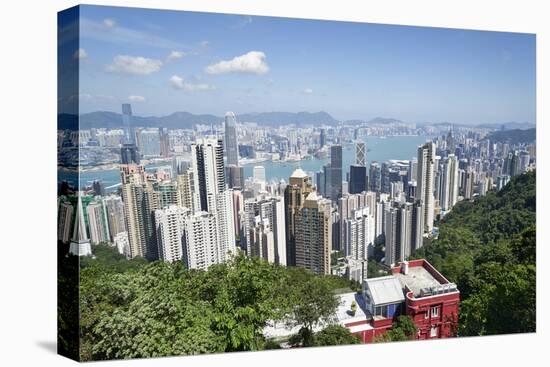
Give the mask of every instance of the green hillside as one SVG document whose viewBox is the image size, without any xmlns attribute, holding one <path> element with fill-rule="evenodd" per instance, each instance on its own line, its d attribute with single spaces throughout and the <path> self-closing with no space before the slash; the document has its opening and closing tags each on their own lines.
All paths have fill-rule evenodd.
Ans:
<svg viewBox="0 0 550 367">
<path fill-rule="evenodd" d="M 530 129 L 523 129 L 503 130 L 495 131 L 489 134 L 487 137 L 491 142 L 498 142 L 512 144 L 531 143 L 536 140 L 536 131 L 535 127 Z"/>
<path fill-rule="evenodd" d="M 426 258 L 451 281 L 457 283 L 462 298 L 460 314 L 459 336 L 530 332 L 536 331 L 536 172 L 530 172 L 513 178 L 509 184 L 497 193 L 493 192 L 472 202 L 462 202 L 457 204 L 449 215 L 439 225 L 440 232 L 439 237 L 414 254 L 413 258 Z"/>
</svg>

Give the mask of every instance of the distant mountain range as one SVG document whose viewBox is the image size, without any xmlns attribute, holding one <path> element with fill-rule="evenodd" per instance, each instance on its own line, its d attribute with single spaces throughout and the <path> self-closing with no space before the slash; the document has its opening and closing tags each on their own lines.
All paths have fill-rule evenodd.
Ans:
<svg viewBox="0 0 550 367">
<path fill-rule="evenodd" d="M 497 142 L 513 144 L 518 144 L 523 143 L 527 144 L 536 141 L 536 131 L 535 127 L 530 129 L 522 129 L 500 130 L 494 131 L 490 133 L 487 137 L 491 142 Z"/>
<path fill-rule="evenodd" d="M 512 130 L 517 129 L 521 130 L 532 129 L 536 128 L 536 125 L 532 123 L 526 122 L 505 122 L 507 123 L 482 124 L 478 125 L 479 127 L 490 128 L 498 129 L 503 130 Z"/>
<path fill-rule="evenodd" d="M 273 112 L 251 113 L 237 115 L 237 121 L 242 122 L 251 122 L 266 126 L 279 126 L 285 124 L 294 124 L 300 127 L 326 125 L 335 125 L 340 122 L 328 113 L 323 111 L 317 112 Z M 171 129 L 184 128 L 190 128 L 198 124 L 218 124 L 224 121 L 224 117 L 208 114 L 194 114 L 187 112 L 175 112 L 165 116 L 133 116 L 134 126 L 147 127 L 163 127 Z M 122 124 L 122 117 L 120 113 L 105 111 L 97 111 L 80 115 L 80 129 L 99 128 L 120 128 Z M 358 119 L 343 121 L 347 124 L 368 125 L 383 125 L 395 123 L 404 123 L 403 121 L 393 118 L 377 117 L 370 120 L 362 120 Z M 485 124 L 476 126 L 499 130 L 522 129 L 534 128 L 535 124 L 525 123 L 510 122 L 501 124 Z M 74 115 L 62 114 L 58 116 L 58 124 L 60 129 L 75 129 L 78 121 Z M 452 125 L 444 121 L 443 123 L 425 124 L 423 125 Z"/>
<path fill-rule="evenodd" d="M 537 125 L 527 122 L 511 122 L 501 123 L 481 124 L 473 125 L 463 124 L 459 124 L 448 122 L 442 122 L 438 123 L 421 123 L 417 125 L 422 126 L 440 126 L 438 127 L 446 126 L 450 127 L 454 126 L 458 126 L 463 127 L 473 126 L 481 128 L 485 128 L 499 130 L 518 130 L 535 129 Z"/>
<path fill-rule="evenodd" d="M 284 124 L 295 124 L 298 126 L 327 124 L 332 125 L 339 122 L 327 113 L 322 111 L 313 113 L 307 112 L 289 113 L 291 112 L 275 112 L 253 113 L 237 115 L 238 122 L 254 122 L 260 125 L 273 126 Z M 207 114 L 200 114 L 198 115 L 187 112 L 176 112 L 169 115 L 160 117 L 154 116 L 145 117 L 141 116 L 133 116 L 133 121 L 136 126 L 150 127 L 163 127 L 171 129 L 182 128 L 191 128 L 197 124 L 217 124 L 224 121 L 224 117 Z M 122 126 L 122 117 L 119 113 L 104 111 L 98 111 L 80 115 L 80 126 L 82 129 L 97 128 L 117 128 Z M 66 116 L 60 116 L 60 125 L 65 126 L 64 122 L 71 119 Z"/>
</svg>

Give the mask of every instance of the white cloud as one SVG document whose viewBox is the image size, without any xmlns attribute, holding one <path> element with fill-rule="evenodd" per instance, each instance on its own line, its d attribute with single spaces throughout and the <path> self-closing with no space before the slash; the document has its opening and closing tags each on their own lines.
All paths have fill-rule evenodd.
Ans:
<svg viewBox="0 0 550 367">
<path fill-rule="evenodd" d="M 114 58 L 112 63 L 106 66 L 106 70 L 109 72 L 120 73 L 132 74 L 137 75 L 147 75 L 159 71 L 162 65 L 163 64 L 161 60 L 152 59 L 141 57 L 137 57 L 125 55 L 118 55 L 114 57 Z"/>
<path fill-rule="evenodd" d="M 116 23 L 113 19 L 108 18 L 103 20 L 103 25 L 107 28 L 111 28 L 115 27 Z"/>
<path fill-rule="evenodd" d="M 190 83 L 186 81 L 181 77 L 177 75 L 173 75 L 170 79 L 170 82 L 173 88 L 183 90 L 188 92 L 199 91 L 203 91 L 214 90 L 215 87 L 205 83 Z"/>
<path fill-rule="evenodd" d="M 258 51 L 251 51 L 243 55 L 238 56 L 230 60 L 226 60 L 207 66 L 205 72 L 209 74 L 243 73 L 249 73 L 261 75 L 261 74 L 265 74 L 269 71 L 269 67 L 266 61 L 266 56 L 264 52 Z"/>
<path fill-rule="evenodd" d="M 310 88 L 305 88 L 303 91 L 304 94 L 313 94 L 313 90 Z"/>
<path fill-rule="evenodd" d="M 76 59 L 84 59 L 88 57 L 88 55 L 84 48 L 80 48 L 73 54 L 73 58 Z"/>
<path fill-rule="evenodd" d="M 130 95 L 129 97 L 128 95 L 128 100 L 132 102 L 145 102 L 145 97 L 137 95 Z"/>
<path fill-rule="evenodd" d="M 187 55 L 185 54 L 187 53 L 180 51 L 173 51 L 168 55 L 167 60 L 170 61 L 171 61 L 179 59 Z"/>
</svg>

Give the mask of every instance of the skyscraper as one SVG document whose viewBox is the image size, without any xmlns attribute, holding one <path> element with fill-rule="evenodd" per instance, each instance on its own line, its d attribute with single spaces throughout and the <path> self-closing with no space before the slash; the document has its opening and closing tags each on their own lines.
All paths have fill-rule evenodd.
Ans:
<svg viewBox="0 0 550 367">
<path fill-rule="evenodd" d="M 244 168 L 239 166 L 233 165 L 227 165 L 226 168 L 227 183 L 229 188 L 244 188 L 244 183 L 245 179 L 244 174 Z"/>
<path fill-rule="evenodd" d="M 412 253 L 423 246 L 424 219 L 424 214 L 423 205 L 421 201 L 417 201 L 412 204 L 412 215 L 411 236 L 410 249 L 411 253 Z"/>
<path fill-rule="evenodd" d="M 342 145 L 332 145 L 330 151 L 330 164 L 331 165 L 327 166 L 325 179 L 328 183 L 325 188 L 326 193 L 329 198 L 335 201 L 342 196 Z"/>
<path fill-rule="evenodd" d="M 233 207 L 233 190 L 226 190 L 216 195 L 216 203 L 215 214 L 217 223 L 218 239 L 218 261 L 221 263 L 227 261 L 230 257 L 236 253 L 236 237 L 234 221 L 235 222 Z"/>
<path fill-rule="evenodd" d="M 442 174 L 443 180 L 441 187 L 440 204 L 441 208 L 445 211 L 449 211 L 456 203 L 458 199 L 458 162 L 456 157 L 454 154 L 450 154 L 445 161 L 443 166 L 443 170 Z"/>
<path fill-rule="evenodd" d="M 152 183 L 145 180 L 144 175 L 143 166 L 127 165 L 128 166 L 121 165 L 122 184 L 122 196 L 124 204 L 124 211 L 129 243 L 129 257 L 133 258 L 138 256 L 153 260 L 158 259 L 158 251 L 154 225 L 154 211 L 159 209 L 159 202 L 157 192 L 154 191 Z"/>
<path fill-rule="evenodd" d="M 469 200 L 473 199 L 474 191 L 475 175 L 475 171 L 473 171 L 470 166 L 465 174 L 464 196 L 465 200 Z"/>
<path fill-rule="evenodd" d="M 326 144 L 326 130 L 327 129 L 321 128 L 320 133 L 320 137 L 319 142 L 320 148 L 323 148 Z"/>
<path fill-rule="evenodd" d="M 169 157 L 170 153 L 170 143 L 168 131 L 166 128 L 159 128 L 159 132 L 160 150 L 160 155 L 163 157 Z"/>
<path fill-rule="evenodd" d="M 378 162 L 375 161 L 370 164 L 369 173 L 369 178 L 368 183 L 369 181 L 370 190 L 376 192 L 380 192 L 381 190 L 381 168 Z"/>
<path fill-rule="evenodd" d="M 274 197 L 266 194 L 254 198 L 246 199 L 244 203 L 243 230 L 243 235 L 246 246 L 246 251 L 249 256 L 253 256 L 256 250 L 256 256 L 260 256 L 264 257 L 269 261 L 282 265 L 286 265 L 286 242 L 284 201 L 282 197 Z M 267 246 L 265 242 L 271 239 L 273 243 L 272 250 L 271 245 L 260 251 L 258 247 L 258 243 L 262 243 Z M 259 250 L 262 255 L 257 255 Z"/>
<path fill-rule="evenodd" d="M 221 140 L 209 139 L 203 139 L 192 145 L 192 157 L 194 192 L 194 196 L 196 203 L 194 207 L 195 212 L 202 211 L 213 215 L 217 233 L 216 262 L 223 262 L 227 260 L 228 254 L 236 251 L 236 243 L 233 204 L 233 195 L 231 190 L 226 189 L 225 178 L 225 171 L 223 157 L 223 146 Z M 206 219 L 198 217 L 194 219 L 198 219 L 202 224 Z"/>
<path fill-rule="evenodd" d="M 367 159 L 366 150 L 366 144 L 363 142 L 357 142 L 356 145 L 356 164 L 360 166 L 366 166 L 366 157 Z"/>
<path fill-rule="evenodd" d="M 216 264 L 221 262 L 219 258 L 219 246 L 216 215 L 202 211 L 186 217 L 184 224 L 184 230 L 182 246 L 183 246 L 183 259 L 185 266 L 189 269 L 196 269 L 207 270 L 210 265 Z"/>
<path fill-rule="evenodd" d="M 74 207 L 70 201 L 63 201 L 59 203 L 58 214 L 58 240 L 64 243 L 68 243 L 71 239 L 74 219 Z"/>
<path fill-rule="evenodd" d="M 130 104 L 122 104 L 122 116 L 124 132 L 124 136 L 123 143 L 126 144 L 131 144 L 135 145 L 136 143 L 134 128 L 132 122 L 132 109 Z"/>
<path fill-rule="evenodd" d="M 90 231 L 90 239 L 92 244 L 98 244 L 104 242 L 109 242 L 110 239 L 108 223 L 107 222 L 107 217 L 103 206 L 100 201 L 96 201 L 91 203 L 87 205 L 86 209 L 88 220 L 89 227 Z"/>
<path fill-rule="evenodd" d="M 225 145 L 225 151 L 228 165 L 234 165 L 238 166 L 238 148 L 236 128 L 236 118 L 234 112 L 227 112 L 225 116 L 225 139 L 224 137 Z"/>
<path fill-rule="evenodd" d="M 353 210 L 351 218 L 343 219 L 343 223 L 344 235 L 342 240 L 343 244 L 344 254 L 350 257 L 354 260 L 367 260 L 369 256 L 372 256 L 374 249 L 375 229 L 374 216 L 369 211 L 369 207 L 364 207 L 362 208 Z"/>
<path fill-rule="evenodd" d="M 169 262 L 181 261 L 183 258 L 183 238 L 185 222 L 186 217 L 189 213 L 189 209 L 183 208 L 176 205 L 172 205 L 155 211 L 155 219 L 157 240 L 159 251 L 159 259 Z"/>
<path fill-rule="evenodd" d="M 360 193 L 367 190 L 367 174 L 366 167 L 361 165 L 350 165 L 349 193 L 352 194 Z"/>
<path fill-rule="evenodd" d="M 530 156 L 529 152 L 525 151 L 521 151 L 519 154 L 519 173 L 524 173 L 526 172 L 529 165 L 530 160 Z"/>
<path fill-rule="evenodd" d="M 309 177 L 302 169 L 296 169 L 290 177 L 289 182 L 285 189 L 284 195 L 285 215 L 286 241 L 287 247 L 286 251 L 287 261 L 287 265 L 292 266 L 296 266 L 296 216 L 303 206 L 306 198 L 314 189 Z"/>
<path fill-rule="evenodd" d="M 123 144 L 121 148 L 121 164 L 126 164 L 124 165 L 133 164 L 139 165 L 140 163 L 140 155 L 136 145 L 132 144 Z"/>
<path fill-rule="evenodd" d="M 177 205 L 180 199 L 179 196 L 177 184 L 176 180 L 171 181 L 167 180 L 162 182 L 156 182 L 154 185 L 154 189 L 157 193 L 159 205 L 158 205 L 160 209 L 173 205 Z"/>
<path fill-rule="evenodd" d="M 194 190 L 199 195 L 200 210 L 208 212 L 215 206 L 215 195 L 225 191 L 225 177 L 223 157 L 223 148 L 221 140 L 210 139 L 198 140 L 193 146 L 192 144 L 192 159 L 194 182 Z"/>
<path fill-rule="evenodd" d="M 424 208 L 424 232 L 431 233 L 433 228 L 434 214 L 434 174 L 435 152 L 435 148 L 433 142 L 428 142 L 418 148 L 417 169 L 417 178 L 416 199 L 421 200 Z"/>
<path fill-rule="evenodd" d="M 119 233 L 126 231 L 126 227 L 124 217 L 124 205 L 120 196 L 115 195 L 111 195 L 104 198 L 103 203 L 107 218 L 111 240 L 114 243 L 115 236 Z"/>
<path fill-rule="evenodd" d="M 302 267 L 318 274 L 330 274 L 330 257 L 332 246 L 331 201 L 320 196 L 313 190 L 307 196 L 301 209 L 299 209 L 295 215 L 295 232 L 296 254 L 296 266 Z"/>
<path fill-rule="evenodd" d="M 321 170 L 315 173 L 315 182 L 316 190 L 320 195 L 325 196 L 325 170 Z"/>
<path fill-rule="evenodd" d="M 392 266 L 398 262 L 406 260 L 411 254 L 411 250 L 412 230 L 413 224 L 412 220 L 413 216 L 413 207 L 411 203 L 398 204 L 394 202 L 394 205 L 386 210 L 385 229 L 385 265 Z"/>
</svg>

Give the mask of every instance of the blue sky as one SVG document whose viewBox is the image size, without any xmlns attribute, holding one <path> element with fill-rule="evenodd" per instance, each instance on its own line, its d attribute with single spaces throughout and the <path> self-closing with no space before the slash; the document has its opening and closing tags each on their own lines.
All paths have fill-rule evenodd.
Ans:
<svg viewBox="0 0 550 367">
<path fill-rule="evenodd" d="M 524 34 L 325 21 L 108 7 L 82 6 L 80 15 L 80 50 L 74 55 L 80 59 L 80 92 L 81 112 L 104 110 L 119 112 L 121 103 L 131 102 L 135 115 L 165 115 L 177 111 L 223 115 L 229 109 L 238 113 L 277 111 L 327 111 L 338 119 L 370 119 L 378 116 L 392 117 L 411 122 L 498 123 L 512 121 L 535 121 L 535 35 Z"/>
</svg>

